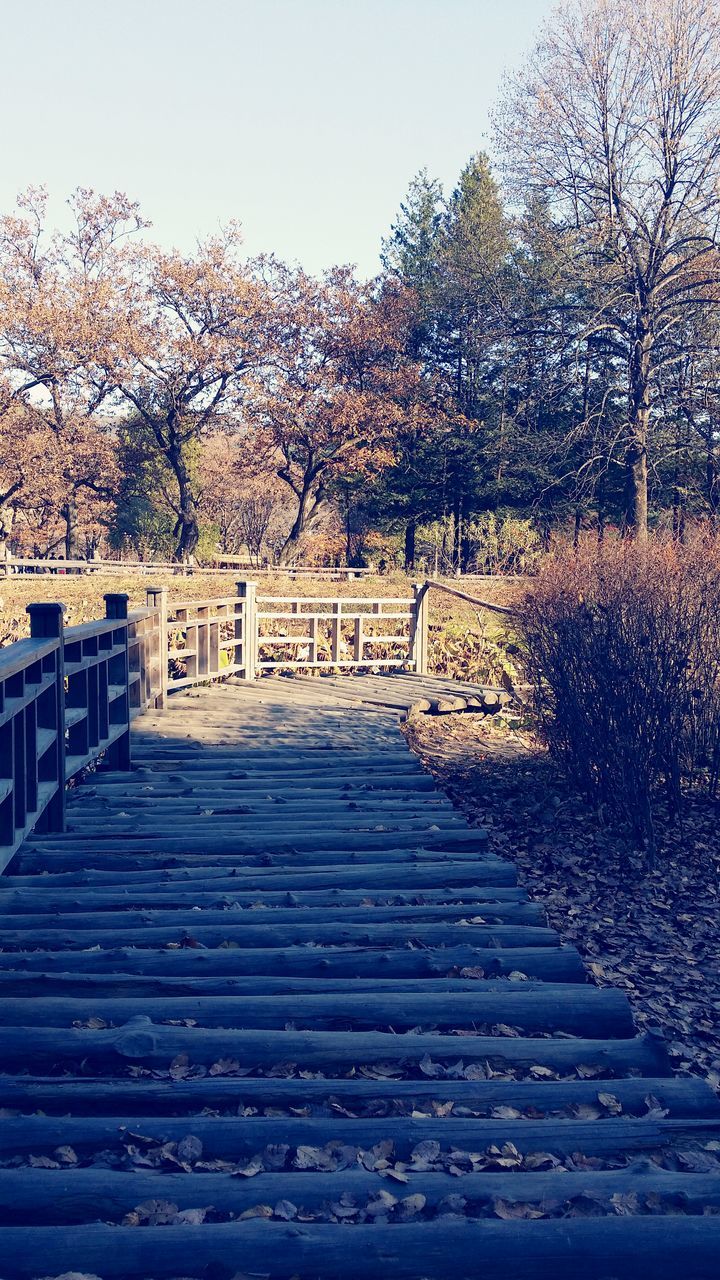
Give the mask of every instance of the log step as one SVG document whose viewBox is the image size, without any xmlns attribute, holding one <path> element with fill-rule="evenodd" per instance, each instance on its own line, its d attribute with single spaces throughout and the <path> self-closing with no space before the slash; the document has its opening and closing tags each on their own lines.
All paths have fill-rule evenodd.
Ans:
<svg viewBox="0 0 720 1280">
<path fill-rule="evenodd" d="M 139 1015 L 119 1028 L 103 1030 L 13 1026 L 0 1030 L 0 1054 L 6 1066 L 18 1068 L 26 1061 L 55 1068 L 84 1062 L 89 1073 L 133 1063 L 165 1071 L 176 1056 L 186 1053 L 193 1064 L 209 1066 L 231 1058 L 250 1070 L 277 1069 L 281 1064 L 299 1064 L 303 1069 L 339 1073 L 378 1063 L 418 1065 L 427 1062 L 479 1064 L 489 1063 L 499 1070 L 517 1070 L 522 1076 L 536 1070 L 572 1075 L 579 1069 L 598 1075 L 648 1074 L 663 1075 L 667 1070 L 663 1049 L 649 1036 L 610 1038 L 569 1037 L 534 1038 L 518 1035 L 472 1035 L 465 1037 L 434 1032 L 399 1034 L 369 1029 L 361 1032 L 261 1029 L 223 1029 L 161 1025 Z"/>
<path fill-rule="evenodd" d="M 393 1160 L 408 1161 L 419 1143 L 438 1143 L 442 1151 L 481 1153 L 511 1143 L 520 1154 L 547 1152 L 553 1155 L 607 1158 L 697 1148 L 699 1144 L 718 1141 L 720 1119 L 655 1120 L 618 1117 L 600 1121 L 562 1119 L 513 1121 L 489 1119 L 414 1118 L 349 1119 L 342 1116 L 287 1117 L 197 1116 L 187 1118 L 110 1115 L 101 1117 L 68 1117 L 34 1116 L 4 1119 L 0 1134 L 0 1155 L 7 1157 L 26 1151 L 42 1155 L 68 1144 L 80 1158 L 102 1151 L 121 1151 L 128 1146 L 141 1150 L 180 1142 L 190 1134 L 201 1142 L 203 1158 L 246 1161 L 280 1142 L 293 1150 L 309 1146 L 317 1150 L 330 1141 L 369 1153 L 374 1146 L 391 1141 Z"/>
<path fill-rule="evenodd" d="M 531 1205 L 552 1213 L 576 1209 L 578 1200 L 597 1205 L 620 1200 L 682 1205 L 685 1214 L 720 1208 L 720 1174 L 696 1174 L 691 1177 L 674 1171 L 647 1168 L 604 1171 L 514 1172 L 509 1188 L 507 1173 L 468 1172 L 460 1179 L 446 1172 L 413 1172 L 411 1165 L 405 1183 L 394 1182 L 360 1168 L 302 1176 L 294 1172 L 263 1172 L 254 1178 L 208 1173 L 174 1178 L 169 1189 L 167 1175 L 150 1170 L 118 1171 L 101 1168 L 0 1170 L 0 1225 L 82 1223 L 94 1215 L 108 1223 L 119 1222 L 137 1206 L 169 1199 L 180 1210 L 212 1205 L 214 1215 L 235 1216 L 262 1203 L 274 1207 L 283 1201 L 308 1210 L 321 1211 L 344 1196 L 351 1196 L 359 1207 L 373 1202 L 380 1191 L 393 1194 L 396 1200 L 419 1195 L 424 1198 L 423 1217 L 447 1210 L 445 1203 L 453 1196 L 464 1199 L 472 1214 L 493 1213 L 493 1203 L 500 1199 L 511 1214 L 513 1205 Z"/>
<path fill-rule="evenodd" d="M 459 1112 L 491 1116 L 496 1107 L 511 1107 L 519 1120 L 557 1115 L 570 1117 L 588 1107 L 600 1118 L 614 1114 L 615 1105 L 598 1103 L 598 1093 L 617 1101 L 623 1115 L 646 1117 L 650 1111 L 666 1112 L 669 1118 L 720 1119 L 720 1101 L 704 1080 L 689 1078 L 649 1077 L 506 1080 L 498 1078 L 473 1080 L 424 1076 L 411 1080 L 358 1075 L 330 1080 L 295 1075 L 290 1078 L 216 1075 L 189 1076 L 171 1080 L 70 1077 L 0 1076 L 0 1106 L 30 1114 L 37 1110 L 62 1114 L 110 1114 L 122 1104 L 122 1113 L 135 1115 L 198 1114 L 207 1109 L 237 1113 L 238 1105 L 301 1112 L 306 1108 L 351 1113 L 375 1107 L 388 1116 L 418 1112 L 431 1115 L 451 1102 L 450 1115 Z"/>
<path fill-rule="evenodd" d="M 159 974 L 278 975 L 337 977 L 399 976 L 405 978 L 443 976 L 469 967 L 492 979 L 515 974 L 556 982 L 585 983 L 588 978 L 577 950 L 568 946 L 518 947 L 513 948 L 473 947 L 469 940 L 462 946 L 421 946 L 371 949 L 366 945 L 263 947 L 246 948 L 236 947 L 206 949 L 180 945 L 172 948 L 101 948 L 97 944 L 86 949 L 3 952 L 2 965 L 12 971 L 36 972 L 73 970 L 87 972 Z"/>
<path fill-rule="evenodd" d="M 270 1002 L 266 994 L 227 996 L 146 997 L 141 999 L 36 996 L 29 999 L 4 997 L 0 1006 L 0 1027 L 70 1027 L 101 1015 L 108 1025 L 119 1025 L 141 1016 L 158 1023 L 191 1018 L 198 1027 L 251 1028 L 282 1028 L 288 1023 L 304 1028 L 329 1028 L 338 1023 L 348 1023 L 352 1029 L 391 1027 L 398 1032 L 423 1024 L 440 1028 L 465 1028 L 502 1023 L 531 1034 L 560 1032 L 580 1036 L 631 1038 L 635 1030 L 627 999 L 620 991 L 579 986 L 570 994 L 560 985 L 526 991 L 524 982 L 463 992 L 419 993 L 374 992 L 370 1001 L 367 993 L 275 994 Z"/>
</svg>

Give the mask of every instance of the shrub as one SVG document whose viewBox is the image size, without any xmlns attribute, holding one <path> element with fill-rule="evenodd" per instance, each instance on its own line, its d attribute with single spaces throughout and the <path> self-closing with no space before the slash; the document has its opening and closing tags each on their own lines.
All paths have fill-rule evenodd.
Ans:
<svg viewBox="0 0 720 1280">
<path fill-rule="evenodd" d="M 524 574 L 534 572 L 541 554 L 541 539 L 531 520 L 514 516 L 486 512 L 467 524 L 466 535 L 471 547 L 470 559 L 473 570 L 483 574 Z"/>
<path fill-rule="evenodd" d="M 654 855 L 653 798 L 663 788 L 673 815 L 680 816 L 684 790 L 691 783 L 715 795 L 720 771 L 720 542 L 700 535 L 686 546 L 661 539 L 645 547 L 619 541 L 599 548 L 588 545 L 547 558 L 521 608 L 529 668 L 540 726 L 550 750 L 570 777 L 601 810 L 622 820 L 635 841 Z"/>
</svg>

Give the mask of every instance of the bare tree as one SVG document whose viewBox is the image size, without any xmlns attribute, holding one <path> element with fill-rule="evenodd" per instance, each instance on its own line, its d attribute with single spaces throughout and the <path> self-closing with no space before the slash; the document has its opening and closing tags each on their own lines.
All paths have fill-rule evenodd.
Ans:
<svg viewBox="0 0 720 1280">
<path fill-rule="evenodd" d="M 717 0 L 578 0 L 562 6 L 547 24 L 524 70 L 508 82 L 496 123 L 510 184 L 526 198 L 539 193 L 547 200 L 550 214 L 565 231 L 565 242 L 589 301 L 581 341 L 591 334 L 602 341 L 608 354 L 622 359 L 627 368 L 627 419 L 624 451 L 626 527 L 642 540 L 647 536 L 649 452 L 657 383 L 664 365 L 678 358 L 673 336 L 695 310 L 715 302 L 720 269 L 716 248 L 720 218 L 720 17 Z"/>
</svg>

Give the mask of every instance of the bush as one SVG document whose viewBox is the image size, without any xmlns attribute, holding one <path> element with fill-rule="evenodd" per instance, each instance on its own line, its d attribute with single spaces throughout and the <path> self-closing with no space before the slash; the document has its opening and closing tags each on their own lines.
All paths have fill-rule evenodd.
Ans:
<svg viewBox="0 0 720 1280">
<path fill-rule="evenodd" d="M 687 546 L 659 540 L 645 548 L 621 542 L 560 553 L 546 560 L 521 609 L 529 669 L 540 725 L 550 750 L 571 778 L 601 811 L 620 818 L 637 844 L 654 853 L 653 800 L 662 787 L 673 815 L 680 817 L 684 790 L 691 784 L 716 795 L 720 770 L 720 542 L 699 536 Z"/>
<path fill-rule="evenodd" d="M 467 524 L 466 536 L 471 548 L 470 557 L 472 569 L 482 574 L 527 574 L 535 571 L 541 554 L 541 538 L 531 520 L 518 517 L 487 512 Z"/>
</svg>

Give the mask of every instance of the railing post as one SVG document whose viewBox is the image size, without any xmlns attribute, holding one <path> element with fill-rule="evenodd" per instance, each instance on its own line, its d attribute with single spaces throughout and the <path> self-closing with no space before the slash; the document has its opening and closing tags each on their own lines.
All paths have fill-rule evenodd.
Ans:
<svg viewBox="0 0 720 1280">
<path fill-rule="evenodd" d="M 414 597 L 412 626 L 410 642 L 410 658 L 414 661 L 415 673 L 425 675 L 428 671 L 428 587 L 426 583 L 420 582 L 413 584 Z"/>
<path fill-rule="evenodd" d="M 364 619 L 362 615 L 358 614 L 355 619 L 354 624 L 354 636 L 353 655 L 355 663 L 362 663 L 364 656 Z"/>
<path fill-rule="evenodd" d="M 117 621 L 122 624 L 124 651 L 110 660 L 109 666 L 113 684 L 123 685 L 126 692 L 110 704 L 110 725 L 125 722 L 125 730 L 111 745 L 108 750 L 108 761 L 111 768 L 117 770 L 129 770 L 131 766 L 130 731 L 130 702 L 128 628 L 128 604 L 129 596 L 125 593 L 105 593 L 106 618 Z M 113 715 L 117 714 L 114 708 L 119 705 L 122 720 L 113 720 Z"/>
<path fill-rule="evenodd" d="M 309 644 L 308 655 L 310 664 L 314 666 L 317 662 L 318 634 L 318 618 L 315 616 L 308 620 L 308 628 Z"/>
<path fill-rule="evenodd" d="M 33 639 L 58 638 L 58 645 L 56 655 L 53 708 L 50 717 L 52 723 L 37 726 L 56 730 L 55 752 L 46 752 L 45 760 L 49 762 L 48 775 L 38 779 L 42 782 L 57 782 L 57 789 L 44 812 L 44 823 L 48 831 L 64 831 L 66 822 L 65 773 L 66 769 L 65 712 L 65 688 L 63 626 L 64 604 L 54 603 L 31 603 L 26 610 L 30 617 L 30 632 Z"/>
<path fill-rule="evenodd" d="M 243 678 L 247 680 L 255 680 L 258 648 L 258 625 L 256 599 L 256 582 L 241 580 L 236 583 L 237 596 L 244 600 L 243 619 L 236 622 L 236 638 L 238 634 L 238 622 L 241 621 L 243 672 Z"/>
<path fill-rule="evenodd" d="M 168 649 L 169 645 L 168 626 L 167 587 L 147 587 L 146 592 L 146 607 L 157 611 L 158 616 L 156 640 L 153 653 L 150 702 L 157 709 L 164 709 L 166 702 L 168 683 Z"/>
<path fill-rule="evenodd" d="M 332 602 L 332 613 L 330 616 L 330 634 L 331 662 L 336 665 L 340 663 L 341 659 L 341 644 L 342 636 L 341 625 L 342 603 L 339 599 Z"/>
</svg>

